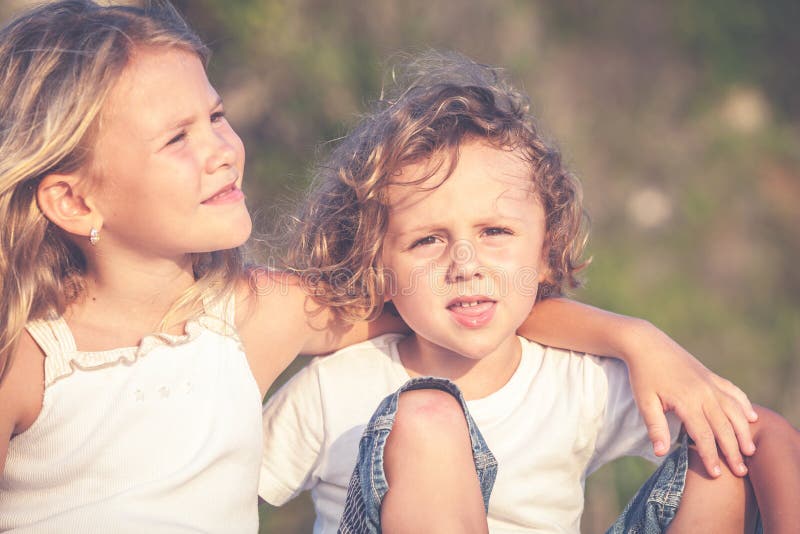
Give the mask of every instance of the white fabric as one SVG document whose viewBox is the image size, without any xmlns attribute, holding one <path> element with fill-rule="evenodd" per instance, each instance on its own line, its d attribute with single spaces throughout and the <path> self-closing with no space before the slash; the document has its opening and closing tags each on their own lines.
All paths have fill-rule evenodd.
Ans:
<svg viewBox="0 0 800 534">
<path fill-rule="evenodd" d="M 505 387 L 482 399 L 467 402 L 471 413 L 498 462 L 498 474 L 490 501 L 489 524 L 491 532 L 578 532 L 583 505 L 584 480 L 591 471 L 622 455 L 639 455 L 655 461 L 645 427 L 634 402 L 624 364 L 614 359 L 579 355 L 520 339 L 523 349 L 520 365 Z M 313 360 L 270 399 L 264 410 L 264 446 L 259 493 L 267 501 L 277 506 L 310 488 L 317 514 L 314 533 L 335 533 L 343 509 L 348 483 L 356 462 L 360 435 L 380 401 L 410 379 L 398 357 L 397 342 L 403 337 L 388 334 L 342 350 L 330 356 Z M 680 421 L 670 418 L 672 437 L 677 438 Z"/>
<path fill-rule="evenodd" d="M 94 533 L 258 532 L 256 489 L 261 448 L 260 393 L 233 326 L 233 298 L 198 319 L 188 322 L 185 336 L 154 335 L 146 337 L 140 346 L 93 353 L 77 352 L 69 329 L 61 318 L 32 323 L 27 327 L 45 353 L 45 390 L 41 414 L 30 428 L 11 440 L 4 473 L 0 482 L 0 531 L 35 533 L 71 532 Z"/>
</svg>

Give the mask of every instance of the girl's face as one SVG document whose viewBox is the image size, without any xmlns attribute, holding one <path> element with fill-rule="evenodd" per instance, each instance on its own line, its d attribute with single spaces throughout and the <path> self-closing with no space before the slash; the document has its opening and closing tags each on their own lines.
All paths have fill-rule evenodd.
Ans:
<svg viewBox="0 0 800 534">
<path fill-rule="evenodd" d="M 113 252 L 127 251 L 136 256 L 174 258 L 193 252 L 206 252 L 237 247 L 247 240 L 251 230 L 251 222 L 241 189 L 244 161 L 244 146 L 225 118 L 222 101 L 209 82 L 200 59 L 192 53 L 176 48 L 139 48 L 113 89 L 102 115 L 91 172 L 100 179 L 92 200 L 102 219 L 101 239 L 103 249 Z"/>
<path fill-rule="evenodd" d="M 383 260 L 390 277 L 389 293 L 396 308 L 421 342 L 441 354 L 479 360 L 496 353 L 513 355 L 518 349 L 515 333 L 533 306 L 543 264 L 542 255 L 545 226 L 544 210 L 531 191 L 530 167 L 517 151 L 501 150 L 476 140 L 461 145 L 457 166 L 450 177 L 433 190 L 429 188 L 444 180 L 448 161 L 427 181 L 419 186 L 394 185 L 389 188 L 389 222 L 383 248 Z M 416 164 L 405 167 L 399 179 L 405 182 L 424 176 L 435 161 Z"/>
</svg>

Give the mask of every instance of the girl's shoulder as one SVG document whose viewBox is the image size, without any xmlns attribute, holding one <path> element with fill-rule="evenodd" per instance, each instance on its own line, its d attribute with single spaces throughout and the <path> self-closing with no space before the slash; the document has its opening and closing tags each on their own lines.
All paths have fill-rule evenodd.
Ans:
<svg viewBox="0 0 800 534">
<path fill-rule="evenodd" d="M 319 355 L 327 354 L 346 346 L 390 332 L 405 333 L 407 328 L 400 318 L 386 312 L 371 322 L 348 322 L 339 317 L 333 309 L 316 301 L 314 297 L 314 287 L 298 277 L 287 273 L 261 268 L 251 270 L 236 283 L 236 326 L 253 372 L 263 392 L 291 362 L 299 354 Z"/>
<path fill-rule="evenodd" d="M 38 417 L 41 410 L 44 391 L 44 363 L 45 355 L 27 331 L 24 330 L 13 354 L 0 384 L 0 474 L 4 463 L 8 445 L 10 440 L 14 435 L 22 433 L 29 428 Z"/>
</svg>

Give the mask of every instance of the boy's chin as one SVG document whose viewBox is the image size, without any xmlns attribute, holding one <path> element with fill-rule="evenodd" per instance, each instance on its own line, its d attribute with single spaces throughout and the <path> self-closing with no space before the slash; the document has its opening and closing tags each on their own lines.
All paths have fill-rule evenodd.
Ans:
<svg viewBox="0 0 800 534">
<path fill-rule="evenodd" d="M 483 336 L 482 340 L 478 335 L 479 339 L 471 340 L 467 338 L 463 339 L 452 347 L 451 351 L 457 353 L 462 357 L 468 359 L 478 361 L 482 360 L 497 353 L 508 339 L 504 338 L 499 340 L 484 339 L 489 336 Z"/>
</svg>

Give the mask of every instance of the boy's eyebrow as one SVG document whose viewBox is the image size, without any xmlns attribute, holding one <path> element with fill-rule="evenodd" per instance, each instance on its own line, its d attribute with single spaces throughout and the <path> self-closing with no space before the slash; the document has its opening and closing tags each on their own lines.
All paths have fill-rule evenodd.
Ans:
<svg viewBox="0 0 800 534">
<path fill-rule="evenodd" d="M 409 234 L 422 232 L 424 231 L 441 230 L 444 228 L 433 223 L 430 224 L 423 224 L 408 228 L 404 228 L 397 230 L 388 230 L 386 234 L 391 234 L 397 236 L 403 236 Z"/>
<path fill-rule="evenodd" d="M 474 228 L 501 225 L 511 222 L 526 222 L 524 218 L 505 214 L 497 214 L 480 219 L 471 226 Z M 402 236 L 416 233 L 436 231 L 447 231 L 447 227 L 436 223 L 422 224 L 409 228 L 391 232 L 393 234 L 397 236 Z"/>
</svg>

